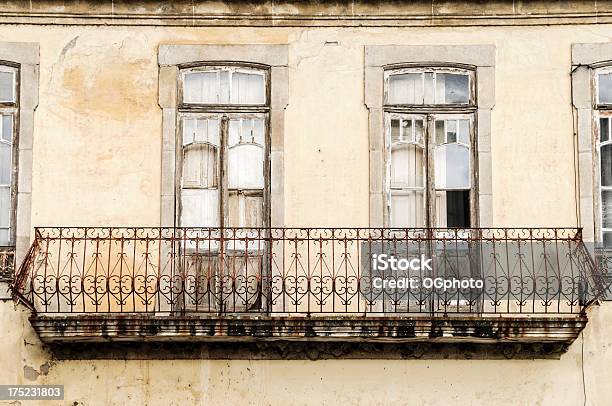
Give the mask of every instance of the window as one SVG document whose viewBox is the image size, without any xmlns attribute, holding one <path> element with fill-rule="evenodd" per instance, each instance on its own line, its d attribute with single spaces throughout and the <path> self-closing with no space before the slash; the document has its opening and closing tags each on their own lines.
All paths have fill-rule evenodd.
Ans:
<svg viewBox="0 0 612 406">
<path fill-rule="evenodd" d="M 181 70 L 181 88 L 182 102 L 179 116 L 182 147 L 181 157 L 180 208 L 179 225 L 189 227 L 262 227 L 268 224 L 267 204 L 269 184 L 266 174 L 268 166 L 268 120 L 269 114 L 268 91 L 269 70 L 264 67 L 256 67 L 208 65 Z"/>
<path fill-rule="evenodd" d="M 596 87 L 595 98 L 596 114 L 599 130 L 596 144 L 599 158 L 599 180 L 600 220 L 601 240 L 606 247 L 612 247 L 612 127 L 612 67 L 607 67 L 595 70 L 595 83 Z"/>
<path fill-rule="evenodd" d="M 13 246 L 15 243 L 14 239 L 15 231 L 16 185 L 16 166 L 17 146 L 14 125 L 18 110 L 17 89 L 18 67 L 0 65 L 0 113 L 1 117 L 0 130 L 0 246 Z"/>
<path fill-rule="evenodd" d="M 283 140 L 285 107 L 288 103 L 288 45 L 184 45 L 166 44 L 159 47 L 159 103 L 162 108 L 162 155 L 161 224 L 165 227 L 185 227 L 174 232 L 186 236 L 172 248 L 180 251 L 183 259 L 175 263 L 171 272 L 185 278 L 184 293 L 175 310 L 256 311 L 268 308 L 269 302 L 264 292 L 269 292 L 265 276 L 271 274 L 268 226 L 284 226 L 284 203 L 282 182 L 270 180 L 283 178 Z M 166 304 L 166 309 L 173 310 L 173 306 Z M 200 59 L 205 54 L 208 61 Z"/>
<path fill-rule="evenodd" d="M 388 224 L 392 227 L 449 227 L 468 228 L 473 222 L 471 209 L 473 197 L 474 173 L 472 160 L 474 132 L 474 116 L 476 109 L 474 97 L 474 71 L 469 69 L 428 67 L 388 69 L 385 74 L 385 125 L 387 161 L 386 182 Z"/>
<path fill-rule="evenodd" d="M 183 271 L 187 276 L 185 289 L 192 296 L 184 302 L 185 309 L 199 308 L 218 309 L 222 306 L 235 311 L 246 311 L 259 309 L 264 305 L 260 285 L 256 282 L 261 279 L 265 245 L 258 230 L 249 229 L 269 226 L 268 204 L 269 194 L 268 168 L 269 70 L 264 66 L 206 65 L 181 70 L 179 93 L 181 100 L 179 111 L 179 142 L 182 147 L 178 159 L 180 171 L 178 220 L 181 227 L 205 228 L 210 227 L 213 231 L 197 234 L 204 239 L 198 243 L 186 240 L 183 247 L 187 259 Z M 218 239 L 221 234 L 227 239 L 222 247 Z M 231 281 L 232 291 L 227 291 L 227 280 Z M 226 290 L 221 289 L 222 280 L 226 281 Z M 232 228 L 247 228 L 247 230 L 236 230 Z"/>
</svg>

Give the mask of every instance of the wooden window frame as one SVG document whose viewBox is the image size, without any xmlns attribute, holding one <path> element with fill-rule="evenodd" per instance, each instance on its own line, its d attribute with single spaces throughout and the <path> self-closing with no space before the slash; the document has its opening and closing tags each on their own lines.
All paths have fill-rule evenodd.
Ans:
<svg viewBox="0 0 612 406">
<path fill-rule="evenodd" d="M 263 228 L 269 228 L 271 223 L 270 194 L 270 174 L 271 170 L 270 161 L 271 146 L 270 127 L 270 66 L 256 63 L 228 61 L 217 61 L 179 65 L 178 86 L 178 105 L 175 158 L 176 163 L 175 184 L 175 191 L 177 198 L 176 223 L 181 225 L 182 203 L 181 195 L 182 189 L 183 154 L 183 128 L 182 128 L 184 116 L 205 117 L 215 116 L 219 118 L 220 134 L 219 180 L 219 203 L 218 212 L 220 229 L 227 227 L 229 207 L 229 188 L 227 184 L 227 161 L 225 157 L 227 150 L 228 129 L 229 119 L 236 118 L 263 117 L 264 125 L 264 177 L 263 200 Z M 220 68 L 257 70 L 264 75 L 264 82 L 265 104 L 231 104 L 185 103 L 183 98 L 185 73 L 191 72 L 204 71 L 215 67 Z"/>
<path fill-rule="evenodd" d="M 11 182 L 10 186 L 11 194 L 10 198 L 11 206 L 10 212 L 9 233 L 9 240 L 8 244 L 0 244 L 3 247 L 15 247 L 16 243 L 17 223 L 18 180 L 19 168 L 19 122 L 20 100 L 20 64 L 12 62 L 0 60 L 0 67 L 10 68 L 14 74 L 14 88 L 13 92 L 14 99 L 12 102 L 8 101 L 0 101 L 0 117 L 8 113 L 13 116 L 12 128 L 11 155 Z"/>
<path fill-rule="evenodd" d="M 386 66 L 384 70 L 384 96 L 383 105 L 386 108 L 433 108 L 439 110 L 451 110 L 465 108 L 476 107 L 475 67 L 469 65 L 459 64 L 439 64 L 429 65 L 410 63 L 394 64 Z M 436 78 L 437 74 L 456 73 L 467 75 L 469 80 L 468 99 L 468 103 L 431 103 L 405 104 L 389 103 L 388 99 L 389 93 L 389 81 L 391 76 L 405 73 L 416 73 L 420 74 L 429 73 L 433 73 L 433 89 L 432 89 L 434 100 L 436 96 Z M 423 75 L 423 85 L 425 79 Z"/>
<path fill-rule="evenodd" d="M 391 145 L 390 134 L 390 119 L 393 115 L 402 116 L 424 116 L 424 155 L 425 165 L 424 228 L 435 228 L 437 223 L 436 208 L 436 191 L 457 190 L 467 190 L 450 188 L 436 189 L 434 176 L 435 172 L 434 154 L 435 140 L 435 121 L 437 117 L 445 119 L 456 117 L 457 119 L 466 118 L 470 120 L 469 132 L 470 136 L 470 186 L 469 191 L 470 213 L 470 228 L 479 224 L 479 216 L 477 190 L 478 178 L 476 127 L 476 114 L 478 109 L 476 97 L 476 67 L 462 64 L 423 64 L 409 63 L 405 64 L 394 64 L 385 66 L 383 70 L 384 77 L 383 84 L 383 101 L 384 145 L 386 166 L 383 172 L 385 191 L 385 207 L 384 226 L 391 227 L 390 149 Z M 389 76 L 394 74 L 412 72 L 432 72 L 436 73 L 459 72 L 469 75 L 469 101 L 465 104 L 448 103 L 440 104 L 386 104 L 389 87 Z"/>
<path fill-rule="evenodd" d="M 609 118 L 609 125 L 612 124 L 612 103 L 599 104 L 599 75 L 603 73 L 612 73 L 612 65 L 606 64 L 602 65 L 598 64 L 593 66 L 592 75 L 592 84 L 593 90 L 592 95 L 592 99 L 594 114 L 594 153 L 595 157 L 594 162 L 596 183 L 594 188 L 597 211 L 596 216 L 596 231 L 597 229 L 596 239 L 604 245 L 604 232 L 612 232 L 612 228 L 604 228 L 603 221 L 603 191 L 612 191 L 612 186 L 602 186 L 601 171 L 601 147 L 612 144 L 612 139 L 601 143 L 600 136 L 600 118 Z M 612 132 L 612 129 L 609 128 L 609 138 Z"/>
</svg>

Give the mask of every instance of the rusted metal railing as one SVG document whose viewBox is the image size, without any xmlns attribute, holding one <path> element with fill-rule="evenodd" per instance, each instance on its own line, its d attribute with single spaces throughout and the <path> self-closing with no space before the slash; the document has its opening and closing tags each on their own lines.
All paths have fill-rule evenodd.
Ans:
<svg viewBox="0 0 612 406">
<path fill-rule="evenodd" d="M 582 239 L 580 229 L 560 228 L 550 229 L 510 228 L 484 229 L 288 228 L 145 228 L 111 227 L 77 228 L 37 228 L 35 240 L 17 274 L 12 288 L 16 297 L 38 313 L 126 313 L 230 315 L 251 313 L 276 315 L 357 314 L 401 315 L 420 314 L 442 315 L 463 314 L 580 314 L 604 292 L 604 282 Z M 404 259 L 401 266 L 385 268 L 382 258 Z"/>
</svg>

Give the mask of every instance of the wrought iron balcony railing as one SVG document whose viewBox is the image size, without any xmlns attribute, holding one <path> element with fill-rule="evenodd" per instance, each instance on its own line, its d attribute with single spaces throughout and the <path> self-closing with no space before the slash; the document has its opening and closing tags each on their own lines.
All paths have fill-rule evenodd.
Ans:
<svg viewBox="0 0 612 406">
<path fill-rule="evenodd" d="M 109 228 L 37 228 L 32 246 L 16 275 L 13 287 L 14 294 L 37 314 L 118 313 L 242 315 L 249 314 L 286 316 L 297 315 L 407 315 L 498 314 L 524 315 L 535 314 L 583 314 L 587 306 L 604 292 L 603 280 L 582 240 L 580 229 L 481 229 L 281 228 L 264 229 L 212 228 Z M 421 260 L 426 266 L 407 267 L 408 261 L 386 269 L 380 256 L 373 262 L 373 256 L 382 254 L 398 259 Z"/>
</svg>

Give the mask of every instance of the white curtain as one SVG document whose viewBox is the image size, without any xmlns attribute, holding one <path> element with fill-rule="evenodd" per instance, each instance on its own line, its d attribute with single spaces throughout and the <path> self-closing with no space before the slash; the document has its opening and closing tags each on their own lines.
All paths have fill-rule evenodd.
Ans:
<svg viewBox="0 0 612 406">
<path fill-rule="evenodd" d="M 264 78 L 262 74 L 254 74 L 239 72 L 234 72 L 232 76 L 232 103 L 243 104 L 261 104 L 265 103 Z"/>
<path fill-rule="evenodd" d="M 422 73 L 404 73 L 406 74 L 389 75 L 388 102 L 390 104 L 423 104 L 423 90 Z"/>
</svg>

